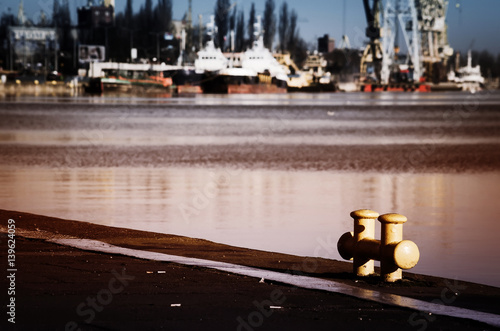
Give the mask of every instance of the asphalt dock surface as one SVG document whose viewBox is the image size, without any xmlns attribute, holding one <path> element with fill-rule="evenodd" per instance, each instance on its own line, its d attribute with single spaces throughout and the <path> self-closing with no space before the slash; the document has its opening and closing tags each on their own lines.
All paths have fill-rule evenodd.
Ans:
<svg viewBox="0 0 500 331">
<path fill-rule="evenodd" d="M 98 240 L 118 246 L 210 260 L 227 262 L 276 271 L 308 275 L 393 294 L 496 314 L 500 314 L 500 289 L 466 282 L 405 273 L 403 282 L 389 285 L 381 283 L 378 277 L 359 279 L 351 275 L 351 263 L 317 258 L 307 258 L 246 249 L 218 244 L 204 240 L 103 226 L 11 211 L 1 210 L 2 226 L 9 219 L 15 220 L 16 232 L 15 324 L 7 322 L 10 315 L 3 313 L 1 330 L 494 330 L 495 327 L 475 321 L 430 314 L 400 307 L 381 304 L 344 295 L 295 287 L 209 269 L 94 252 L 51 243 L 43 239 L 22 237 L 24 232 L 39 233 Z M 7 244 L 8 238 L 4 226 L 1 234 L 2 260 L 6 261 Z M 9 283 L 3 276 L 3 308 L 8 303 L 6 294 Z"/>
</svg>

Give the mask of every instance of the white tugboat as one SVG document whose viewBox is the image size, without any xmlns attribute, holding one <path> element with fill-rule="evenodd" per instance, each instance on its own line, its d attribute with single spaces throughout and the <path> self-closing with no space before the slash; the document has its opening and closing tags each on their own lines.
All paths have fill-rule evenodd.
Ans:
<svg viewBox="0 0 500 331">
<path fill-rule="evenodd" d="M 287 89 L 287 75 L 279 63 L 274 58 L 269 50 L 264 47 L 260 21 L 258 16 L 256 26 L 256 39 L 252 48 L 248 50 L 241 55 L 241 66 L 233 66 L 234 62 L 224 57 L 225 61 L 222 60 L 221 55 L 224 56 L 220 50 L 215 48 L 211 37 L 206 48 L 198 53 L 199 62 L 195 62 L 195 67 L 205 71 L 202 87 L 204 93 L 217 93 L 230 94 L 253 93 L 286 93 Z M 209 33 L 213 31 L 213 26 L 207 26 Z"/>
<path fill-rule="evenodd" d="M 214 21 L 214 17 L 212 14 L 211 20 L 207 25 L 207 30 L 208 40 L 205 47 L 197 53 L 198 57 L 195 61 L 195 69 L 198 74 L 202 74 L 207 72 L 212 73 L 216 73 L 228 67 L 228 61 L 220 49 L 215 47 L 213 38 L 215 26 Z"/>
<path fill-rule="evenodd" d="M 286 89 L 287 87 L 288 76 L 283 67 L 274 57 L 270 51 L 266 48 L 264 46 L 263 36 L 261 26 L 261 17 L 257 15 L 257 22 L 255 25 L 255 31 L 256 37 L 252 48 L 244 52 L 242 59 L 242 68 L 245 69 L 254 71 L 258 73 L 259 77 L 269 77 L 266 79 L 271 79 L 272 83 L 279 89 Z"/>
<path fill-rule="evenodd" d="M 472 67 L 472 59 L 471 52 L 469 49 L 468 56 L 468 62 L 466 67 L 459 68 L 456 73 L 453 71 L 448 74 L 448 79 L 450 82 L 454 82 L 459 86 L 461 86 L 462 90 L 465 91 L 475 92 L 481 90 L 484 86 L 485 79 L 482 77 L 480 67 L 479 65 Z"/>
</svg>

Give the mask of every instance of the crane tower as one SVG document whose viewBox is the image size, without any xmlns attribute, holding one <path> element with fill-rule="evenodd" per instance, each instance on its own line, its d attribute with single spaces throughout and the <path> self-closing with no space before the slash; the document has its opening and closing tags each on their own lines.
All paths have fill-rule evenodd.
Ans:
<svg viewBox="0 0 500 331">
<path fill-rule="evenodd" d="M 399 30 L 401 30 L 407 49 L 407 53 L 406 64 L 412 67 L 413 73 L 413 80 L 418 81 L 422 75 L 421 48 L 419 28 L 419 24 L 417 18 L 417 11 L 414 0 L 386 0 L 383 13 L 382 26 L 382 48 L 383 52 L 381 78 L 382 82 L 386 85 L 389 81 L 390 75 L 397 56 L 399 52 L 399 41 L 395 39 L 398 34 Z"/>
<path fill-rule="evenodd" d="M 389 84 L 399 66 L 405 65 L 409 69 L 410 75 L 409 79 L 417 83 L 423 75 L 430 79 L 439 66 L 445 64 L 454 51 L 448 46 L 446 16 L 449 0 L 372 0 L 371 5 L 369 0 L 363 0 L 368 24 L 367 35 L 371 40 L 364 53 L 361 64 L 362 75 L 367 73 L 371 64 L 378 81 L 383 84 Z M 406 56 L 400 56 L 399 33 L 403 37 Z"/>
</svg>

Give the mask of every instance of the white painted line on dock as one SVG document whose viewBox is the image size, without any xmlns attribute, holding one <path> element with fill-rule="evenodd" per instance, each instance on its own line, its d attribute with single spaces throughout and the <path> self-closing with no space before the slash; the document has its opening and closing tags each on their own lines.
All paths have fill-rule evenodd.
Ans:
<svg viewBox="0 0 500 331">
<path fill-rule="evenodd" d="M 111 245 L 107 243 L 88 239 L 72 239 L 46 238 L 47 241 L 84 250 L 128 256 L 143 259 L 174 263 L 213 269 L 230 273 L 264 279 L 291 285 L 302 288 L 320 290 L 348 295 L 358 298 L 394 306 L 404 307 L 419 311 L 452 317 L 469 319 L 489 324 L 496 327 L 500 327 L 500 315 L 476 311 L 468 309 L 432 303 L 407 297 L 359 288 L 333 281 L 306 276 L 294 275 L 222 262 L 193 258 L 170 255 L 162 253 L 138 250 Z"/>
</svg>

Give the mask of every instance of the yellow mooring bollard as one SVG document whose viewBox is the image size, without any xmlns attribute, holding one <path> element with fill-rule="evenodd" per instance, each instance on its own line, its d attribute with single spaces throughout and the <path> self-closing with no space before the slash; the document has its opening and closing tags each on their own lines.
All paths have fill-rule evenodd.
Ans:
<svg viewBox="0 0 500 331">
<path fill-rule="evenodd" d="M 374 260 L 381 261 L 381 274 L 385 282 L 393 282 L 402 279 L 402 269 L 409 269 L 414 267 L 417 263 L 419 259 L 419 251 L 417 246 L 414 242 L 402 239 L 403 235 L 402 225 L 408 220 L 405 216 L 397 214 L 385 214 L 380 216 L 377 212 L 371 210 L 364 209 L 354 211 L 350 214 L 354 221 L 354 232 L 348 232 L 342 235 L 337 244 L 339 253 L 344 259 L 349 260 L 353 259 L 353 271 L 358 276 L 367 276 L 374 273 Z M 374 239 L 375 227 L 375 218 L 381 222 L 381 240 Z"/>
</svg>

